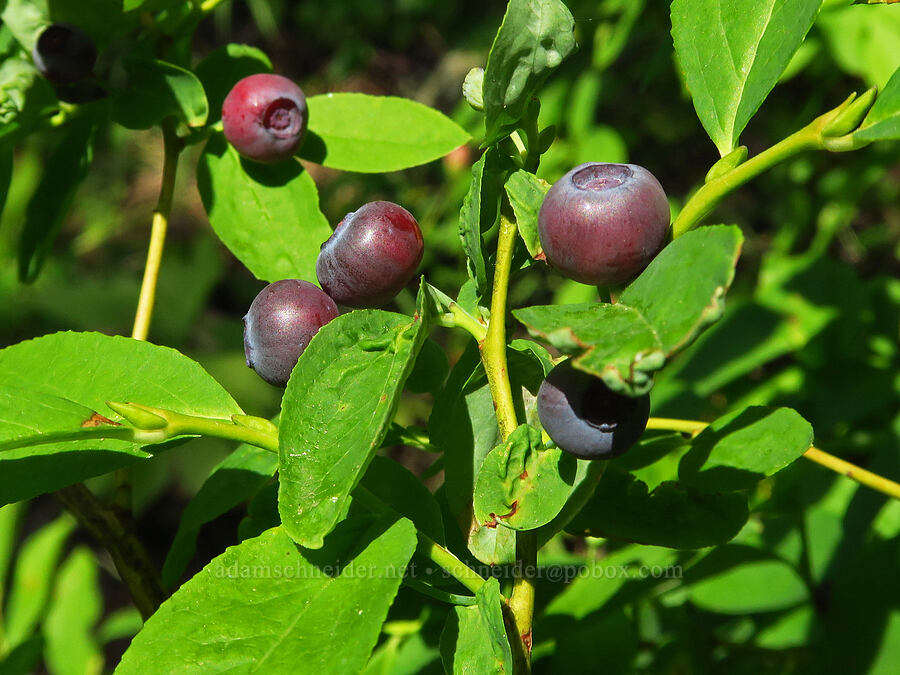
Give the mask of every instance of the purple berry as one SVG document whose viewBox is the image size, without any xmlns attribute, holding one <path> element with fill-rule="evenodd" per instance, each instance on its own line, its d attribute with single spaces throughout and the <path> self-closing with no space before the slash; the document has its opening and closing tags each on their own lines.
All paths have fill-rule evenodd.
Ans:
<svg viewBox="0 0 900 675">
<path fill-rule="evenodd" d="M 225 137 L 242 156 L 263 163 L 276 163 L 290 158 L 300 145 L 308 122 L 308 110 L 304 93 L 294 82 L 282 76 L 270 74 L 255 74 L 244 78 L 235 84 L 225 99 L 222 108 L 222 118 Z"/>
<path fill-rule="evenodd" d="M 323 289 L 339 304 L 356 308 L 377 307 L 388 303 L 412 278 L 421 260 L 423 252 L 423 239 L 418 223 L 408 211 L 396 204 L 384 201 L 376 201 L 364 205 L 356 211 L 347 214 L 321 248 L 316 265 L 317 278 Z"/>
<path fill-rule="evenodd" d="M 244 346 L 247 364 L 269 383 L 281 387 L 285 386 L 298 359 L 320 328 L 340 314 L 336 304 L 327 294 L 311 283 L 302 280 L 286 279 L 269 284 L 254 299 L 244 320 Z"/>
<path fill-rule="evenodd" d="M 650 405 L 648 396 L 634 398 L 617 393 L 609 389 L 602 379 L 574 368 L 571 361 L 564 361 L 549 373 L 538 391 L 538 413 L 542 426 L 558 447 L 582 459 L 609 459 L 625 453 L 639 439 L 646 427 Z"/>
<path fill-rule="evenodd" d="M 586 284 L 606 286 L 626 282 L 639 274 L 663 247 L 670 221 L 670 211 L 664 190 L 654 176 L 642 167 L 630 164 L 588 163 L 574 168 L 553 185 L 543 201 L 539 215 L 539 236 L 547 261 L 563 275 Z"/>
<path fill-rule="evenodd" d="M 56 23 L 50 25 L 41 32 L 32 51 L 32 59 L 40 74 L 54 85 L 70 85 L 91 76 L 97 56 L 96 47 L 92 38 L 76 26 L 63 23 Z"/>
</svg>

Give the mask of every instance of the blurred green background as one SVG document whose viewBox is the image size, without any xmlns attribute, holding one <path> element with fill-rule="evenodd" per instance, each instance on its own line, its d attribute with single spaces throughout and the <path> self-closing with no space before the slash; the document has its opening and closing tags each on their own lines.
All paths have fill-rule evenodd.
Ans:
<svg viewBox="0 0 900 675">
<path fill-rule="evenodd" d="M 817 446 L 898 480 L 900 473 L 900 145 L 883 143 L 846 155 L 806 154 L 781 165 L 726 199 L 709 221 L 739 224 L 747 239 L 723 320 L 660 375 L 651 398 L 657 415 L 707 420 L 746 404 L 792 405 L 815 426 Z M 900 505 L 802 460 L 758 489 L 750 521 L 734 544 L 763 549 L 798 566 L 811 601 L 735 615 L 711 603 L 701 607 L 672 592 L 643 596 L 626 611 L 621 603 L 584 609 L 578 631 L 548 625 L 543 637 L 556 640 L 556 655 L 535 646 L 540 672 L 585 672 L 583 649 L 604 653 L 604 672 L 826 672 L 900 673 Z M 477 151 L 479 118 L 459 99 L 462 80 L 469 68 L 483 64 L 506 3 L 462 0 L 342 0 L 333 3 L 251 0 L 221 4 L 200 26 L 189 48 L 195 63 L 227 41 L 257 45 L 271 56 L 276 71 L 295 79 L 308 94 L 343 90 L 406 96 L 440 108 L 469 130 L 476 141 L 439 162 L 394 174 L 371 176 L 308 167 L 319 187 L 322 209 L 332 224 L 365 202 L 384 198 L 401 204 L 419 218 L 427 245 L 422 270 L 430 282 L 454 295 L 466 276 L 455 223 Z M 569 0 L 580 48 L 550 79 L 541 94 L 541 125 L 556 124 L 560 138 L 544 158 L 539 175 L 550 181 L 584 161 L 634 162 L 658 176 L 676 211 L 718 157 L 693 111 L 674 59 L 667 3 L 641 0 Z M 130 334 L 162 162 L 160 134 L 109 127 L 40 277 L 28 286 L 17 281 L 16 254 L 24 208 L 40 177 L 54 138 L 32 136 L 16 148 L 12 185 L 0 224 L 0 347 L 60 329 Z M 273 416 L 282 394 L 244 366 L 240 319 L 262 285 L 218 242 L 206 219 L 193 181 L 198 147 L 183 155 L 150 340 L 179 349 L 202 363 L 251 415 Z M 900 63 L 900 8 L 855 6 L 842 0 L 827 2 L 790 68 L 741 137 L 753 156 L 856 91 L 883 85 Z M 213 440 L 199 440 L 134 468 L 135 499 L 142 532 L 161 561 L 185 505 L 231 446 Z M 513 280 L 511 306 L 596 299 L 596 289 L 562 279 L 544 266 L 534 266 Z M 203 529 L 192 572 L 237 539 L 238 512 Z M 408 395 L 398 416 L 403 423 L 424 425 L 431 396 Z M 38 500 L 28 513 L 31 530 L 56 510 L 51 500 Z M 651 488 L 678 465 L 675 457 L 640 476 Z M 455 360 L 463 338 L 440 330 L 435 337 Z M 106 580 L 107 609 L 125 604 L 118 586 Z M 421 472 L 431 458 L 396 451 L 413 468 Z M 549 550 L 544 561 L 567 560 L 575 545 Z M 398 297 L 394 310 L 408 311 L 414 301 L 410 292 Z M 110 480 L 98 479 L 93 487 L 108 490 Z"/>
</svg>

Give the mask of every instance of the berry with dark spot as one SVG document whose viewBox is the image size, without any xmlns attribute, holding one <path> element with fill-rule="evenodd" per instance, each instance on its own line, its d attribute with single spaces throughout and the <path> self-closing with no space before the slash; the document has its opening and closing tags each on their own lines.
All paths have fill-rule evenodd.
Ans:
<svg viewBox="0 0 900 675">
<path fill-rule="evenodd" d="M 563 275 L 586 284 L 608 286 L 628 281 L 638 275 L 664 246 L 670 221 L 670 211 L 664 190 L 655 177 L 643 167 L 630 164 L 586 163 L 572 169 L 551 187 L 542 204 L 539 214 L 539 236 L 547 261 Z"/>
<path fill-rule="evenodd" d="M 263 163 L 275 163 L 289 159 L 301 144 L 308 121 L 308 112 L 305 94 L 294 82 L 282 76 L 271 74 L 253 74 L 238 81 L 225 98 L 222 109 L 223 128 L 226 139 L 243 157 Z"/>
<path fill-rule="evenodd" d="M 421 260 L 423 252 L 423 239 L 417 221 L 407 210 L 396 204 L 384 201 L 375 201 L 364 205 L 356 211 L 347 214 L 337 226 L 329 239 L 322 245 L 316 264 L 317 277 L 322 287 L 337 303 L 356 308 L 378 307 L 390 302 L 412 278 Z"/>
<path fill-rule="evenodd" d="M 313 284 L 302 280 L 288 279 L 269 284 L 254 299 L 244 320 L 244 346 L 247 364 L 269 383 L 281 387 L 285 386 L 298 359 L 320 328 L 340 314 L 335 302 L 325 293 Z"/>
<path fill-rule="evenodd" d="M 613 391 L 599 378 L 574 368 L 570 360 L 557 365 L 547 376 L 538 392 L 538 414 L 544 429 L 558 447 L 582 459 L 608 459 L 621 455 L 634 445 L 645 430 L 649 416 L 649 395 L 633 398 Z"/>
<path fill-rule="evenodd" d="M 97 56 L 96 46 L 92 38 L 76 26 L 63 23 L 56 23 L 48 26 L 39 35 L 32 52 L 33 62 L 42 76 L 52 83 L 58 85 L 71 85 L 91 76 Z"/>
</svg>

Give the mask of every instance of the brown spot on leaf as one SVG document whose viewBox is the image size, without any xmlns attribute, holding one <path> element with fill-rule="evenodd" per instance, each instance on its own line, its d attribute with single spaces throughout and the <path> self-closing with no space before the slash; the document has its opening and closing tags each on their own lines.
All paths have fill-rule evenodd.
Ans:
<svg viewBox="0 0 900 675">
<path fill-rule="evenodd" d="M 386 394 L 382 394 L 380 398 L 380 402 L 385 402 L 387 398 L 387 396 Z"/>
<path fill-rule="evenodd" d="M 496 518 L 503 519 L 508 519 L 514 515 L 515 515 L 518 509 L 518 500 L 515 500 L 512 504 L 509 512 L 501 515 L 497 515 Z M 495 514 L 489 514 L 493 517 Z"/>
<path fill-rule="evenodd" d="M 497 521 L 497 517 L 495 513 L 490 513 L 489 516 L 492 519 L 483 523 L 483 527 L 492 529 L 496 528 L 498 524 Z"/>
<path fill-rule="evenodd" d="M 519 479 L 523 480 L 527 478 L 528 478 L 528 474 L 527 470 L 523 470 L 523 472 L 519 475 Z"/>
<path fill-rule="evenodd" d="M 115 426 L 121 426 L 121 424 L 113 421 L 94 411 L 91 416 L 82 422 L 81 427 L 86 428 L 108 425 Z"/>
</svg>

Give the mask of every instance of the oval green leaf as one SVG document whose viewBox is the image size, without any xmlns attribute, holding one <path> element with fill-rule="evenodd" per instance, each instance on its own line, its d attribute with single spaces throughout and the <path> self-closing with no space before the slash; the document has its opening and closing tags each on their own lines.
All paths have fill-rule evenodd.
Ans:
<svg viewBox="0 0 900 675">
<path fill-rule="evenodd" d="M 347 507 L 350 493 L 362 477 L 386 433 L 397 407 L 403 387 L 427 333 L 421 315 L 414 318 L 378 310 L 360 310 L 340 316 L 324 326 L 311 341 L 293 370 L 283 398 L 280 428 L 279 479 L 279 510 L 285 529 L 296 542 L 311 548 L 321 548 L 325 536 L 341 518 Z"/>
<path fill-rule="evenodd" d="M 610 464 L 604 474 L 592 498 L 566 527 L 566 531 L 576 534 L 619 539 L 649 545 L 680 549 L 696 549 L 728 542 L 737 534 L 749 518 L 747 497 L 738 493 L 711 494 L 690 490 L 670 482 L 662 483 L 649 494 L 646 485 L 628 473 Z"/>
<path fill-rule="evenodd" d="M 361 518 L 347 521 L 329 540 L 322 552 L 299 549 L 281 527 L 275 528 L 226 550 L 170 597 L 136 635 L 115 672 L 119 675 L 181 673 L 191 666 L 205 673 L 264 672 L 304 672 L 342 675 L 361 671 L 380 634 L 380 630 L 416 545 L 415 527 L 406 519 L 394 522 Z"/>
<path fill-rule="evenodd" d="M 449 615 L 440 639 L 440 649 L 445 672 L 454 675 L 466 675 L 470 673 L 508 675 L 513 672 L 513 658 L 506 632 L 501 606 L 502 602 L 498 579 L 490 578 L 476 593 L 477 605 L 469 607 L 456 607 Z"/>
<path fill-rule="evenodd" d="M 132 339 L 98 334 L 65 332 L 34 339 L 0 350 L 0 382 L 4 383 L 0 396 L 0 447 L 13 448 L 0 452 L 0 503 L 18 501 L 120 468 L 138 459 L 150 456 L 149 451 L 132 442 L 113 438 L 52 442 L 52 438 L 38 439 L 41 434 L 62 434 L 69 430 L 74 435 L 111 422 L 115 426 L 121 419 L 106 407 L 106 400 L 131 401 L 205 417 L 226 418 L 243 412 L 228 393 L 198 364 L 175 350 Z"/>
<path fill-rule="evenodd" d="M 368 173 L 395 171 L 423 164 L 444 156 L 470 139 L 469 135 L 454 122 L 435 109 L 409 99 L 368 95 L 357 93 L 331 93 L 308 97 L 309 121 L 306 138 L 299 151 L 300 157 L 327 167 L 349 171 Z"/>
<path fill-rule="evenodd" d="M 223 137 L 217 135 L 208 142 L 198 164 L 197 181 L 199 192 L 211 224 L 217 235 L 235 256 L 260 280 L 271 282 L 290 278 L 316 282 L 315 264 L 321 245 L 331 234 L 331 228 L 319 208 L 318 192 L 314 181 L 297 161 L 289 161 L 274 165 L 265 165 L 242 159 Z"/>
<path fill-rule="evenodd" d="M 506 442 L 496 447 L 486 456 L 478 474 L 474 496 L 474 512 L 483 527 L 495 528 L 500 525 L 516 530 L 531 530 L 546 524 L 557 516 L 565 504 L 575 484 L 577 461 L 573 456 L 557 448 L 543 449 L 540 430 L 522 424 L 509 437 Z"/>
<path fill-rule="evenodd" d="M 490 145 L 511 132 L 523 116 L 532 97 L 547 77 L 576 47 L 574 32 L 575 21 L 565 4 L 557 0 L 510 0 L 502 23 L 496 35 L 488 57 L 484 75 L 483 96 L 487 132 L 482 146 Z"/>
<path fill-rule="evenodd" d="M 672 33 L 678 62 L 683 71 L 698 117 L 723 157 L 736 148 L 740 134 L 777 82 L 812 25 L 822 0 L 680 0 L 674 0 L 671 6 Z"/>
<path fill-rule="evenodd" d="M 762 479 L 778 472 L 800 457 L 813 444 L 813 429 L 809 422 L 791 408 L 770 408 L 753 406 L 730 414 L 715 421 L 695 438 L 688 453 L 683 456 L 679 465 L 679 479 L 683 484 L 702 490 L 718 492 L 749 489 Z"/>
<path fill-rule="evenodd" d="M 527 327 L 532 335 L 542 338 L 565 353 L 578 355 L 575 361 L 576 367 L 603 379 L 611 389 L 636 396 L 646 393 L 653 386 L 652 373 L 664 366 L 665 358 L 657 333 L 639 311 L 623 304 L 586 303 L 584 304 L 537 306 L 514 310 L 513 315 Z"/>
<path fill-rule="evenodd" d="M 637 279 L 630 284 L 620 296 L 619 303 L 637 309 L 654 330 L 667 358 L 689 345 L 705 327 L 719 319 L 724 311 L 724 297 L 734 277 L 734 271 L 744 237 L 736 226 L 704 226 L 680 236 L 664 248 Z"/>
<path fill-rule="evenodd" d="M 781 610 L 803 603 L 809 598 L 807 586 L 792 566 L 780 559 L 772 558 L 761 552 L 741 546 L 732 546 L 720 548 L 687 573 L 685 581 L 689 586 L 689 596 L 692 603 L 703 609 L 718 613 L 740 615 Z"/>
</svg>

